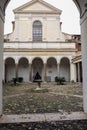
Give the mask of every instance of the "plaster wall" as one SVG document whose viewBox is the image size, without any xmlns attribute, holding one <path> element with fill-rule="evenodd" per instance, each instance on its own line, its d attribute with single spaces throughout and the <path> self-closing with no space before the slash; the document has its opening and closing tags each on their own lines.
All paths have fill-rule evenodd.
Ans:
<svg viewBox="0 0 87 130">
<path fill-rule="evenodd" d="M 14 31 L 10 36 L 9 34 L 9 39 L 12 41 L 32 41 L 32 37 L 33 33 L 32 32 L 32 28 L 33 22 L 37 20 L 41 21 L 42 25 L 42 41 L 59 41 L 63 40 L 63 41 L 65 40 L 62 33 L 61 34 L 60 24 L 60 20 L 59 16 L 56 15 L 52 16 L 46 15 L 45 17 L 44 15 L 40 16 L 38 15 L 34 16 L 32 15 L 31 17 L 27 16 L 25 18 L 24 14 L 20 16 L 20 14 L 18 15 L 17 13 L 15 21 L 15 27 Z"/>
<path fill-rule="evenodd" d="M 29 72 L 29 66 L 24 64 L 20 64 L 22 65 L 19 65 L 18 70 L 18 77 L 23 77 L 23 81 L 25 82 L 29 82 L 30 76 L 29 78 L 29 74 L 30 70 Z"/>
<path fill-rule="evenodd" d="M 14 65 L 10 64 L 8 65 L 6 65 L 6 78 L 7 82 L 13 80 L 11 79 L 15 78 L 16 75 L 15 64 Z"/>
<path fill-rule="evenodd" d="M 52 68 L 48 67 L 46 69 L 46 76 L 49 77 L 50 82 L 51 81 L 55 81 L 55 77 L 58 75 L 57 71 L 57 67 L 55 66 L 50 67 Z"/>
<path fill-rule="evenodd" d="M 62 59 L 62 61 L 60 63 L 60 72 L 59 70 L 60 74 L 59 72 L 60 77 L 64 77 L 66 81 L 70 81 L 70 65 L 68 61 L 67 60 L 69 59 Z"/>
</svg>

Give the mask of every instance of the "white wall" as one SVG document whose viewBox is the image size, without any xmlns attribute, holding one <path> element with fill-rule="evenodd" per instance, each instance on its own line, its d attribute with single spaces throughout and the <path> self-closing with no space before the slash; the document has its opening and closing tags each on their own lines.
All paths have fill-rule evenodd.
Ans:
<svg viewBox="0 0 87 130">
<path fill-rule="evenodd" d="M 25 82 L 29 82 L 29 78 L 30 80 L 29 75 L 29 66 L 27 67 L 26 68 L 21 65 L 20 65 L 18 69 L 18 77 L 23 77 L 23 81 Z"/>
<path fill-rule="evenodd" d="M 29 70 L 29 66 L 26 59 L 23 60 L 23 58 L 20 63 L 19 61 L 18 68 L 18 77 L 23 77 L 23 81 L 25 82 L 29 82 L 30 76 L 29 72 L 30 74 Z"/>
<path fill-rule="evenodd" d="M 37 20 L 41 21 L 42 25 L 42 33 L 43 41 L 59 41 L 64 40 L 64 38 L 61 32 L 60 27 L 60 16 L 58 15 L 43 15 L 45 14 L 40 15 L 38 14 L 34 15 L 32 14 L 30 18 L 29 16 L 25 14 L 26 15 L 22 14 L 24 15 L 20 14 L 16 14 L 15 19 L 16 17 L 15 22 L 15 27 L 14 32 L 10 35 L 9 36 L 10 40 L 13 41 L 32 41 L 32 26 L 34 21 Z M 45 20 L 44 18 L 45 16 Z"/>
<path fill-rule="evenodd" d="M 46 70 L 46 76 L 51 78 L 51 81 L 55 81 L 55 77 L 59 74 L 57 72 L 57 68 L 58 67 L 54 66 L 51 68 L 47 67 Z"/>
<path fill-rule="evenodd" d="M 46 72 L 46 76 L 49 77 L 50 77 L 51 81 L 55 81 L 55 78 L 58 74 L 57 66 L 57 62 L 55 58 L 49 58 L 47 62 Z"/>
<path fill-rule="evenodd" d="M 11 79 L 15 78 L 16 75 L 15 64 L 14 65 L 10 64 L 9 64 L 7 65 L 6 66 L 6 78 L 7 82 L 13 80 Z"/>
<path fill-rule="evenodd" d="M 60 77 L 64 77 L 66 81 L 70 81 L 70 66 L 68 62 L 67 63 L 66 59 L 63 59 L 61 63 L 60 61 L 60 68 L 59 73 L 60 71 Z"/>
</svg>

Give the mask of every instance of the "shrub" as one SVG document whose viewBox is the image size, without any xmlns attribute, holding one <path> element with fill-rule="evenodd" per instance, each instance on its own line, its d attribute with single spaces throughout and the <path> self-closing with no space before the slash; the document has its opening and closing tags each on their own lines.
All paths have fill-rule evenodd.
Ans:
<svg viewBox="0 0 87 130">
<path fill-rule="evenodd" d="M 56 81 L 58 86 L 58 84 L 63 85 L 65 81 L 65 78 L 63 77 L 57 77 L 56 75 L 55 79 L 55 83 Z"/>
<path fill-rule="evenodd" d="M 55 82 L 57 83 L 57 86 L 59 81 L 57 75 L 55 78 Z"/>
<path fill-rule="evenodd" d="M 17 81 L 20 83 L 24 82 L 23 81 L 23 77 L 18 77 Z"/>
<path fill-rule="evenodd" d="M 17 85 L 17 82 L 22 83 L 23 81 L 23 77 L 19 77 L 17 78 L 13 78 L 12 81 L 14 85 Z"/>
<path fill-rule="evenodd" d="M 17 82 L 17 78 L 13 78 L 13 80 L 12 80 L 14 84 L 15 86 Z"/>
</svg>

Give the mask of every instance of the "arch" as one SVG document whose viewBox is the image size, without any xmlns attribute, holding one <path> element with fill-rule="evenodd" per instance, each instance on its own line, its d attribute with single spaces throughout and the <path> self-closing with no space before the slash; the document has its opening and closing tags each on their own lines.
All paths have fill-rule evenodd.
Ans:
<svg viewBox="0 0 87 130">
<path fill-rule="evenodd" d="M 71 56 L 60 56 L 58 60 L 59 60 L 59 65 L 60 63 L 63 58 L 67 58 L 69 60 L 69 64 L 71 62 L 72 58 Z"/>
<path fill-rule="evenodd" d="M 4 59 L 5 63 L 8 59 L 13 59 L 14 61 L 15 62 L 16 62 L 14 57 L 4 57 Z"/>
<path fill-rule="evenodd" d="M 29 70 L 30 72 L 29 68 L 29 64 L 28 59 L 23 57 L 24 58 L 20 58 L 18 64 L 18 77 L 23 77 L 23 81 L 25 82 L 29 82 Z"/>
<path fill-rule="evenodd" d="M 15 60 L 12 58 L 7 58 L 5 61 L 5 82 L 11 81 L 15 76 L 15 70 L 16 72 L 15 64 Z"/>
<path fill-rule="evenodd" d="M 84 88 L 84 91 L 87 89 L 85 88 L 87 86 L 87 82 L 86 81 L 87 81 L 87 76 L 86 77 L 87 73 L 85 72 L 85 70 L 87 70 L 87 67 L 84 68 L 84 66 L 87 66 L 86 64 L 87 62 L 86 60 L 84 60 L 86 58 L 85 55 L 86 55 L 86 52 L 87 52 L 86 49 L 82 51 L 85 52 L 83 55 L 84 64 L 83 62 L 84 66 L 83 67 L 84 68 L 84 74 L 83 74 L 85 78 L 84 78 L 84 86 L 85 86 Z M 87 32 L 87 30 L 85 30 L 85 28 L 87 24 L 85 23 L 84 26 L 82 26 L 83 35 L 82 35 L 82 41 L 84 44 L 85 45 L 85 43 L 87 43 L 86 41 L 87 41 L 86 35 L 87 36 L 87 33 L 86 32 Z M 84 0 L 84 2 L 82 0 L 73 0 L 75 2 L 76 1 L 77 2 L 77 6 L 79 2 L 79 6 L 78 7 L 81 8 L 82 5 L 83 11 L 84 11 L 84 16 L 86 11 L 87 12 L 87 9 L 85 10 L 85 6 L 84 6 L 84 3 L 87 3 L 87 1 L 86 0 Z M 5 3 L 6 1 L 10 1 L 10 0 L 1 0 L 0 4 L 2 10 L 5 10 L 3 9 L 3 5 L 5 5 Z M 84 97 L 86 101 L 85 101 L 85 104 L 86 106 L 83 106 L 86 107 L 85 109 L 85 112 L 87 112 L 87 107 L 86 107 L 87 106 L 87 103 L 86 104 L 87 100 L 86 100 L 87 99 L 87 97 Z M 0 108 L 0 114 L 1 114 L 1 107 L 3 106 L 1 105 L 1 101 L 0 101 L 0 106 L 1 106 Z M 0 77 L 0 83 L 2 82 L 2 77 Z M 1 55 L 1 58 L 2 58 L 2 51 L 0 51 L 1 52 L 0 56 Z M 3 34 L 3 30 L 1 30 L 1 34 Z M 0 39 L 2 39 L 3 36 L 2 35 L 0 35 L 1 36 Z M 83 48 L 86 48 L 86 46 L 83 46 Z M 2 61 L 0 62 L 1 64 L 0 64 L 2 66 Z M 3 95 L 0 93 L 0 95 Z M 2 26 L 2 24 L 0 24 Z M 1 84 L 0 85 L 1 86 Z M 0 98 L 1 99 L 1 97 Z M 2 4 L 3 3 L 3 4 Z M 81 9 L 82 10 L 82 9 Z M 85 10 L 85 11 L 84 11 Z M 81 13 L 81 12 L 80 12 Z M 85 39 L 85 40 L 84 39 Z M 3 43 L 3 42 L 2 42 Z M 2 49 L 1 49 L 2 50 Z M 0 89 L 1 90 L 1 89 Z M 84 96 L 85 96 L 85 95 Z"/>
<path fill-rule="evenodd" d="M 43 62 L 41 58 L 34 58 L 32 62 L 32 73 L 33 75 L 32 76 L 34 81 L 34 78 L 37 72 L 38 72 L 41 77 L 42 81 L 43 79 Z"/>
<path fill-rule="evenodd" d="M 47 77 L 47 81 L 55 81 L 55 77 L 58 75 L 57 70 L 57 60 L 53 57 L 51 57 L 47 59 L 47 64 L 46 71 L 47 75 L 46 73 Z"/>
<path fill-rule="evenodd" d="M 15 59 L 11 57 L 7 57 L 5 60 L 5 63 L 9 61 L 8 60 L 12 61 L 12 59 L 15 63 Z"/>
<path fill-rule="evenodd" d="M 38 42 L 42 41 L 42 23 L 38 20 L 37 20 L 33 22 L 33 27 L 32 28 L 33 32 L 32 30 L 33 34 L 33 40 L 34 42 Z"/>
<path fill-rule="evenodd" d="M 41 56 L 37 57 L 32 57 L 31 62 L 31 63 L 36 59 L 41 59 L 44 64 L 44 60 L 43 57 L 39 57 Z"/>
<path fill-rule="evenodd" d="M 29 62 L 27 58 L 25 57 L 20 57 L 18 63 L 22 60 L 24 60 L 22 59 L 26 60 L 26 63 L 27 61 L 29 65 Z"/>
<path fill-rule="evenodd" d="M 65 57 L 63 57 L 60 61 L 60 75 L 59 73 L 60 77 L 64 77 L 66 81 L 70 81 L 70 62 L 69 58 Z"/>
<path fill-rule="evenodd" d="M 82 11 L 82 10 L 79 2 L 77 1 L 79 0 L 73 0 L 73 1 L 75 4 L 81 15 Z"/>
</svg>

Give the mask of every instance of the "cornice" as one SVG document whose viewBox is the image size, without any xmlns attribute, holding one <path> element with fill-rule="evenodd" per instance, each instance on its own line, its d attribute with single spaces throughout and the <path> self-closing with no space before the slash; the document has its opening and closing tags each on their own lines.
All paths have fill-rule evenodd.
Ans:
<svg viewBox="0 0 87 130">
<path fill-rule="evenodd" d="M 36 3 L 38 2 L 39 3 L 47 7 L 47 8 L 51 8 L 49 9 L 54 10 L 52 11 L 58 14 L 61 14 L 62 11 L 59 9 L 58 9 L 50 4 L 42 0 L 30 0 L 32 1 L 28 2 L 25 4 L 13 10 L 15 14 L 16 13 L 21 13 L 21 10 L 27 7 L 31 6 Z M 37 12 L 36 10 L 34 13 Z M 26 13 L 26 11 L 24 11 L 25 13 Z M 27 13 L 31 13 L 29 12 L 27 12 Z M 44 11 L 43 10 L 43 12 L 44 12 Z M 23 12 L 22 11 L 22 13 L 23 13 Z M 33 13 L 33 12 L 32 11 L 32 13 Z"/>
<path fill-rule="evenodd" d="M 73 63 L 77 63 L 78 61 L 82 61 L 82 55 L 81 55 L 74 57 L 72 60 Z"/>
<path fill-rule="evenodd" d="M 8 43 L 20 43 L 18 44 L 25 43 L 33 43 L 31 44 L 38 43 L 36 44 L 43 43 L 43 44 L 46 43 L 62 43 L 60 44 L 64 43 L 68 44 L 66 43 L 77 43 L 72 41 L 71 42 L 67 41 L 43 41 L 39 42 L 29 41 L 10 41 L 8 42 L 4 42 L 5 44 Z"/>
<path fill-rule="evenodd" d="M 22 48 L 24 49 L 19 49 L 15 48 L 17 49 L 8 48 L 4 48 L 4 52 L 76 52 L 78 50 L 69 48 L 68 49 L 64 48 L 66 49 L 51 49 L 53 48 L 45 49 L 40 49 L 42 48 L 38 49 L 36 48 L 30 49 Z"/>
<path fill-rule="evenodd" d="M 39 12 L 35 12 L 31 11 L 29 12 L 27 11 L 23 12 L 19 11 L 18 13 L 17 11 L 17 14 L 46 14 L 44 15 L 49 14 L 57 14 L 58 16 L 58 13 L 56 12 L 45 12 L 47 11 Z M 15 13 L 15 14 L 16 14 L 16 13 Z"/>
</svg>

